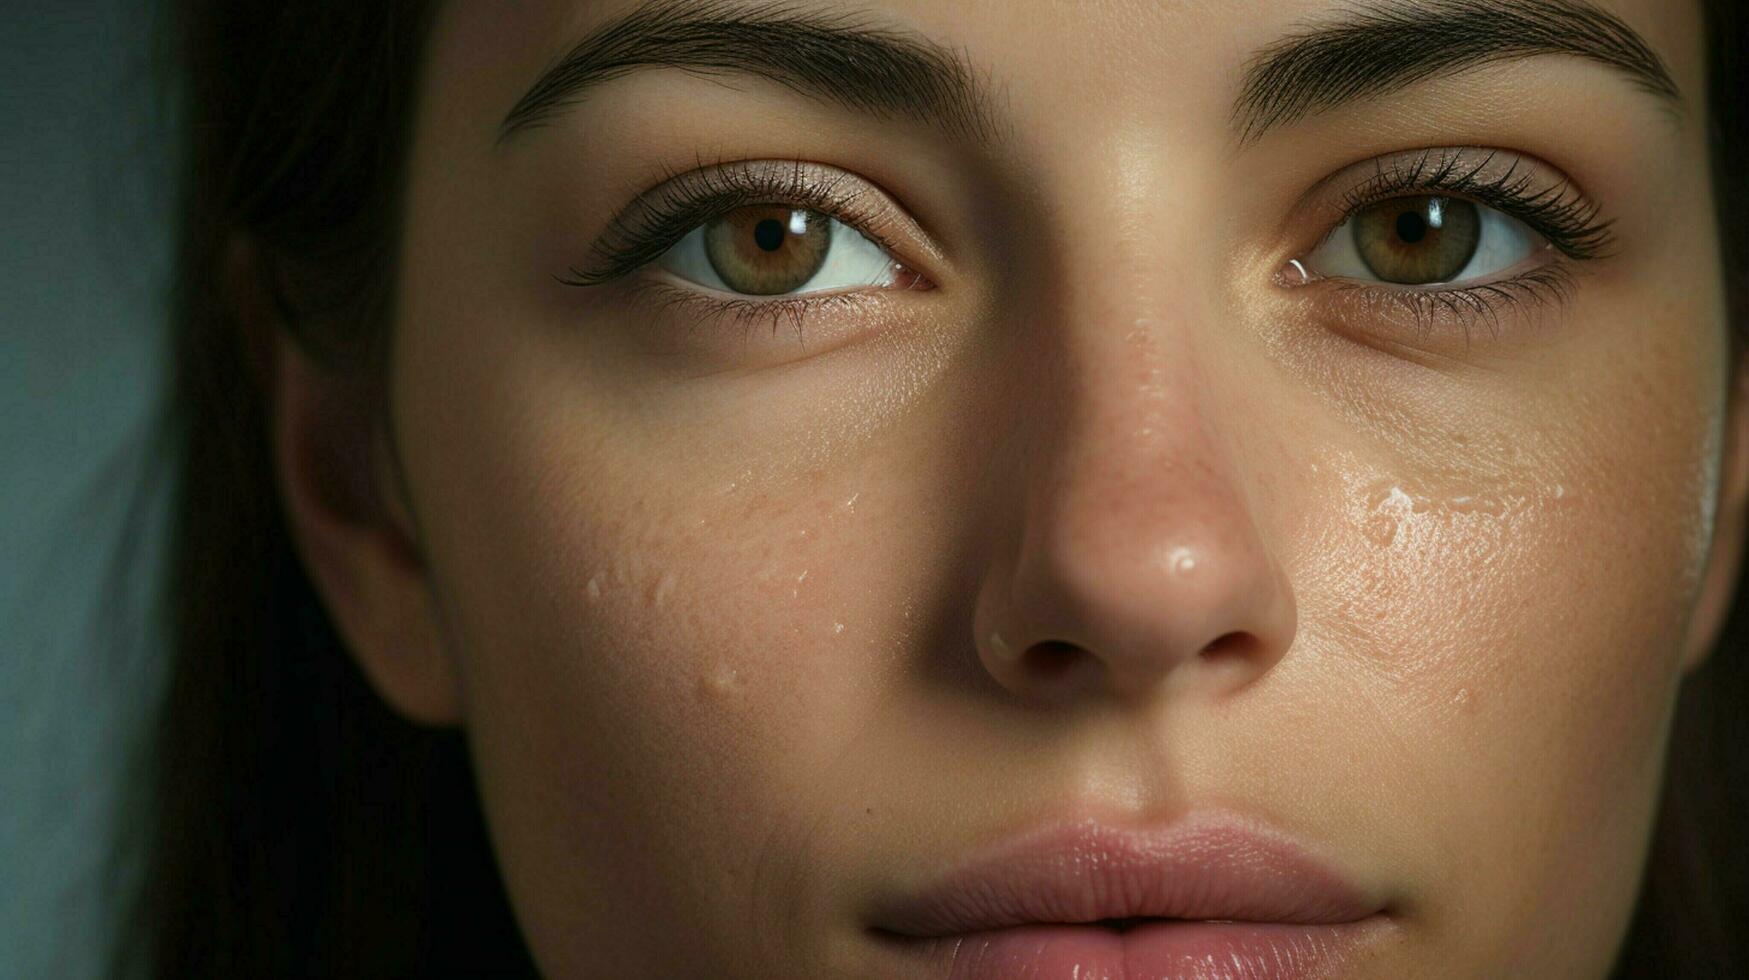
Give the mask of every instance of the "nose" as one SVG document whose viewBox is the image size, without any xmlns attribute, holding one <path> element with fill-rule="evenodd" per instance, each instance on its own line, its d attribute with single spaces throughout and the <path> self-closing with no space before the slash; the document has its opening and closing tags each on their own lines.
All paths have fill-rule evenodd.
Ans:
<svg viewBox="0 0 1749 980">
<path fill-rule="evenodd" d="M 1172 329 L 1143 321 L 1130 331 L 1071 330 L 1053 352 L 1054 369 L 998 468 L 1015 503 L 1002 518 L 978 592 L 974 623 L 979 660 L 998 683 L 1023 699 L 1057 701 L 1101 692 L 1126 702 L 1153 697 L 1165 686 L 1228 694 L 1258 679 L 1283 657 L 1295 634 L 1296 612 L 1291 587 L 1254 518 L 1250 489 L 1219 407 L 1246 396 L 1210 377 L 1193 343 L 1171 343 Z"/>
</svg>

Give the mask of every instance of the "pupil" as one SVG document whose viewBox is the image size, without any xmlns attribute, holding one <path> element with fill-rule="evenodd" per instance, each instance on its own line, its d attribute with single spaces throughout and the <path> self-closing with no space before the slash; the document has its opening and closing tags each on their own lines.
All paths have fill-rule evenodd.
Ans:
<svg viewBox="0 0 1749 980">
<path fill-rule="evenodd" d="M 754 229 L 754 236 L 755 242 L 763 251 L 770 252 L 778 250 L 783 244 L 786 232 L 783 223 L 776 219 L 766 219 L 759 222 Z"/>
<path fill-rule="evenodd" d="M 1416 244 L 1425 238 L 1428 230 L 1428 223 L 1422 215 L 1414 212 L 1402 212 L 1396 219 L 1396 231 L 1399 239 L 1408 244 Z"/>
</svg>

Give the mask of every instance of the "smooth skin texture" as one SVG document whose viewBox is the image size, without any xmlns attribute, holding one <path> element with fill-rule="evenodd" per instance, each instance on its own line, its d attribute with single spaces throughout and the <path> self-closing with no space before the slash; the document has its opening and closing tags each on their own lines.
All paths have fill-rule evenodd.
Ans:
<svg viewBox="0 0 1749 980">
<path fill-rule="evenodd" d="M 1391 931 L 1350 966 L 1353 976 L 1603 976 L 1628 920 L 1649 836 L 1677 685 L 1710 649 L 1737 573 L 1748 477 L 1742 416 L 1727 414 L 1726 336 L 1705 152 L 1699 12 L 1657 0 L 1606 3 L 1663 57 L 1688 103 L 1671 111 L 1606 67 L 1570 57 L 1536 57 L 1439 77 L 1239 141 L 1230 120 L 1241 71 L 1255 50 L 1339 7 L 1319 0 L 1179 3 L 871 0 L 870 18 L 958 49 L 990 82 L 1002 140 L 957 139 L 908 118 L 875 119 L 764 81 L 664 71 L 632 72 L 502 145 L 497 127 L 532 81 L 580 38 L 633 3 L 446 3 L 430 43 L 408 183 L 386 426 L 371 426 L 365 399 L 281 345 L 276 425 L 286 502 L 302 554 L 350 646 L 385 698 L 416 720 L 465 727 L 514 910 L 543 972 L 570 976 L 903 976 L 915 966 L 868 936 L 870 907 L 982 845 L 1050 817 L 1091 816 L 1136 826 L 1215 806 L 1268 821 L 1305 840 L 1388 907 Z M 1571 179 L 1615 221 L 1616 254 L 1576 266 L 1567 300 L 1503 306 L 1492 319 L 1417 325 L 1399 309 L 1277 277 L 1339 220 L 1319 182 L 1386 153 L 1474 145 L 1522 154 Z M 866 295 L 772 327 L 654 301 L 622 282 L 582 289 L 560 284 L 625 205 L 672 173 L 742 159 L 824 163 L 876 186 L 917 223 L 905 256 L 936 288 Z"/>
</svg>

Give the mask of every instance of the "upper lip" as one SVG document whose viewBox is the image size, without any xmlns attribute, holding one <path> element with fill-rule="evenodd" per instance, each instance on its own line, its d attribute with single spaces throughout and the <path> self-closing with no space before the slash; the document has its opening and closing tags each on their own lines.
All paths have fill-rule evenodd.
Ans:
<svg viewBox="0 0 1749 980">
<path fill-rule="evenodd" d="M 1216 815 L 1178 821 L 1152 830 L 1134 830 L 1087 819 L 1049 824 L 978 853 L 926 888 L 885 901 L 873 916 L 878 930 L 913 937 L 947 936 L 1035 923 L 1088 923 L 1104 919 L 1155 918 L 1318 924 L 1358 921 L 1380 911 L 1382 904 L 1278 831 L 1231 816 Z"/>
</svg>

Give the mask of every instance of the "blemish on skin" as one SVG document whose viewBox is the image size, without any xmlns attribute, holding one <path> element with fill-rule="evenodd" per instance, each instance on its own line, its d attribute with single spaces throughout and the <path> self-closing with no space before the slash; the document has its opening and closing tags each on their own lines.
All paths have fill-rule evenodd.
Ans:
<svg viewBox="0 0 1749 980">
<path fill-rule="evenodd" d="M 586 592 L 590 602 L 599 602 L 602 595 L 599 573 L 593 575 L 587 580 L 586 587 Z"/>
<path fill-rule="evenodd" d="M 750 482 L 754 475 L 752 469 L 746 469 L 737 478 L 726 483 L 719 489 L 719 493 L 725 496 L 732 495 L 742 488 L 743 484 Z"/>
<path fill-rule="evenodd" d="M 1559 485 L 1532 494 L 1512 493 L 1461 494 L 1439 497 L 1411 493 L 1395 484 L 1367 494 L 1365 512 L 1361 522 L 1362 529 L 1367 538 L 1380 547 L 1390 546 L 1397 540 L 1400 531 L 1412 522 L 1429 519 L 1443 520 L 1483 518 L 1500 519 L 1510 517 L 1541 500 L 1551 502 L 1566 497 L 1565 488 Z"/>
<path fill-rule="evenodd" d="M 1502 517 L 1507 509 L 1506 501 L 1501 497 L 1464 495 L 1449 498 L 1445 505 L 1448 512 L 1464 514 L 1477 513 L 1492 517 Z"/>
<path fill-rule="evenodd" d="M 835 635 L 842 634 L 846 628 L 845 624 L 841 622 L 835 622 L 833 625 L 833 632 Z"/>
<path fill-rule="evenodd" d="M 1196 558 L 1187 547 L 1178 547 L 1171 552 L 1168 559 L 1168 566 L 1173 573 L 1180 575 L 1189 575 L 1195 571 L 1197 564 Z"/>
<path fill-rule="evenodd" d="M 1404 519 L 1414 512 L 1414 502 L 1400 487 L 1392 486 L 1381 494 L 1375 494 L 1368 504 L 1368 516 L 1363 526 L 1363 530 L 1368 539 L 1380 547 L 1387 547 L 1394 543 Z"/>
<path fill-rule="evenodd" d="M 726 665 L 719 665 L 699 680 L 698 689 L 699 696 L 715 699 L 723 699 L 738 692 L 743 684 L 737 668 Z"/>
<path fill-rule="evenodd" d="M 676 583 L 676 576 L 671 572 L 665 572 L 652 586 L 650 592 L 650 600 L 652 605 L 659 608 L 663 606 L 673 591 Z"/>
<path fill-rule="evenodd" d="M 1467 714 L 1474 714 L 1477 706 L 1472 696 L 1470 689 L 1464 687 L 1456 690 L 1453 695 L 1451 701 L 1456 708 Z"/>
</svg>

